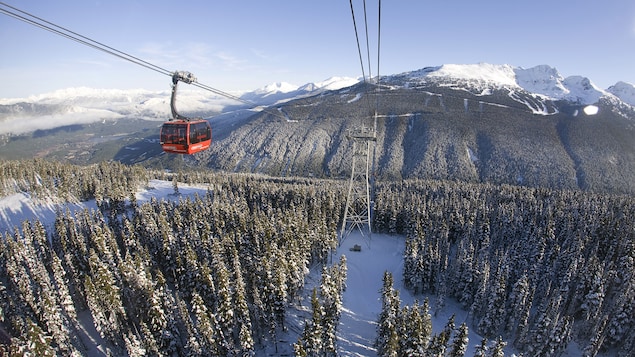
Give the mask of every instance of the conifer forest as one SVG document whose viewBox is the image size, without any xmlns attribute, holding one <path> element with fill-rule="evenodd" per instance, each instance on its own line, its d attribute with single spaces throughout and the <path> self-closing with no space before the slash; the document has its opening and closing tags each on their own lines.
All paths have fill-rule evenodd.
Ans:
<svg viewBox="0 0 635 357">
<path fill-rule="evenodd" d="M 0 339 L 0 356 L 85 356 L 87 347 L 79 337 L 87 320 L 91 322 L 114 356 L 257 356 L 262 347 L 279 344 L 278 334 L 287 329 L 286 308 L 305 295 L 310 297 L 311 314 L 291 349 L 297 356 L 336 356 L 338 324 L 346 281 L 346 258 L 332 262 L 331 252 L 336 248 L 346 202 L 347 181 L 193 171 L 165 172 L 111 162 L 81 166 L 38 160 L 0 161 L 0 197 L 26 192 L 34 200 L 64 202 L 95 200 L 98 209 L 74 212 L 60 209 L 54 222 L 27 221 L 0 235 L 0 326 L 5 334 Z M 379 181 L 374 188 L 373 229 L 405 241 L 403 283 L 421 302 L 402 307 L 391 274 L 385 273 L 381 292 L 382 310 L 377 317 L 376 351 L 379 356 L 465 356 L 468 327 L 484 338 L 474 355 L 502 356 L 506 344 L 524 356 L 558 356 L 574 341 L 585 357 L 605 353 L 622 357 L 635 356 L 635 197 L 571 190 L 430 180 Z M 432 331 L 428 298 L 441 306 L 452 299 L 470 314 L 465 324 L 451 320 Z M 134 193 L 155 179 L 173 182 L 174 199 L 138 202 Z M 179 184 L 202 184 L 208 188 L 205 195 L 179 196 Z M 307 274 L 317 268 L 320 272 L 318 286 L 306 293 Z"/>
</svg>

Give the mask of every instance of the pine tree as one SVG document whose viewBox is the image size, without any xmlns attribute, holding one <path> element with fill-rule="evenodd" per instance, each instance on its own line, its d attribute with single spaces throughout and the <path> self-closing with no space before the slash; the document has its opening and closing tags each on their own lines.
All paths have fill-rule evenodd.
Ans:
<svg viewBox="0 0 635 357">
<path fill-rule="evenodd" d="M 457 273 L 456 284 L 453 284 L 456 292 L 454 294 L 462 304 L 464 308 L 469 306 L 473 302 L 474 294 L 473 292 L 474 288 L 473 282 L 477 279 L 475 270 L 473 265 L 474 263 L 474 248 L 471 239 L 464 239 L 459 242 L 459 249 L 457 249 L 457 257 L 454 264 L 457 268 Z"/>
<path fill-rule="evenodd" d="M 422 273 L 418 269 L 420 265 L 418 250 L 418 246 L 416 239 L 408 237 L 406 240 L 404 254 L 404 260 L 403 277 L 406 288 L 413 290 L 415 295 L 419 293 L 422 289 L 420 277 Z"/>
<path fill-rule="evenodd" d="M 605 330 L 608 320 L 608 315 L 605 315 L 601 321 L 596 325 L 587 346 L 584 347 L 583 352 L 583 357 L 595 357 L 598 353 L 604 341 L 604 334 Z"/>
<path fill-rule="evenodd" d="M 468 332 L 468 328 L 465 322 L 460 325 L 457 333 L 455 335 L 451 344 L 451 348 L 448 357 L 460 357 L 464 356 L 467 349 L 469 343 Z"/>
<path fill-rule="evenodd" d="M 234 294 L 233 298 L 235 310 L 234 314 L 237 326 L 237 340 L 241 356 L 248 356 L 253 355 L 254 349 L 254 343 L 252 333 L 252 327 L 248 304 L 245 289 L 245 284 L 243 278 L 242 270 L 237 249 L 233 245 L 233 268 L 234 280 Z"/>
<path fill-rule="evenodd" d="M 175 314 L 181 326 L 182 334 L 181 338 L 184 344 L 183 349 L 183 355 L 199 356 L 203 354 L 203 348 L 199 342 L 198 333 L 195 323 L 185 301 L 181 297 L 179 293 L 175 291 L 175 303 L 176 309 Z"/>
<path fill-rule="evenodd" d="M 491 280 L 492 284 L 488 290 L 487 303 L 487 307 L 485 308 L 484 315 L 479 322 L 478 327 L 480 333 L 486 336 L 491 336 L 497 333 L 503 323 L 506 314 L 505 305 L 507 295 L 506 288 L 506 277 L 504 272 L 504 268 L 499 266 L 495 275 L 494 279 Z"/>
<path fill-rule="evenodd" d="M 320 287 L 320 294 L 324 308 L 324 315 L 322 323 L 323 329 L 323 338 L 324 350 L 327 355 L 335 355 L 336 351 L 336 332 L 341 313 L 342 301 L 342 289 L 343 281 L 342 274 L 346 273 L 341 271 L 341 265 L 345 264 L 345 260 L 338 264 L 322 270 L 322 279 Z"/>
<path fill-rule="evenodd" d="M 85 289 L 87 296 L 87 302 L 95 320 L 98 329 L 105 334 L 105 337 L 118 344 L 118 340 L 123 336 L 120 332 L 125 330 L 125 312 L 121 298 L 120 289 L 112 273 L 106 264 L 99 259 L 96 252 L 91 249 L 89 256 L 89 264 L 92 276 L 86 276 L 85 283 Z"/>
<path fill-rule="evenodd" d="M 163 352 L 160 349 L 159 343 L 156 340 L 154 334 L 150 330 L 145 322 L 140 322 L 140 337 L 143 344 L 143 348 L 148 355 L 159 355 Z M 130 347 L 134 348 L 137 346 L 132 346 Z"/>
<path fill-rule="evenodd" d="M 340 294 L 341 296 L 342 292 L 346 290 L 347 270 L 347 259 L 345 255 L 341 255 L 340 258 L 338 268 L 337 270 L 338 274 L 337 276 L 338 286 L 340 290 Z"/>
<path fill-rule="evenodd" d="M 382 309 L 380 313 L 378 325 L 378 332 L 375 344 L 378 356 L 397 356 L 399 345 L 399 337 L 397 329 L 400 310 L 400 303 L 398 291 L 393 289 L 393 278 L 391 273 L 387 271 L 384 273 L 382 293 Z"/>
<path fill-rule="evenodd" d="M 404 306 L 401 311 L 398 327 L 399 339 L 399 347 L 398 356 L 410 356 L 412 357 L 424 356 L 428 341 L 430 337 L 425 325 L 424 324 L 424 320 L 421 314 L 423 312 L 417 301 L 411 306 Z"/>
<path fill-rule="evenodd" d="M 453 332 L 455 328 L 455 324 L 454 321 L 455 317 L 453 314 L 448 320 L 442 331 L 437 334 L 433 336 L 428 345 L 427 350 L 427 354 L 430 356 L 444 356 L 451 338 Z"/>
<path fill-rule="evenodd" d="M 487 357 L 488 355 L 488 349 L 487 344 L 488 346 L 488 341 L 486 338 L 482 338 L 481 342 L 480 344 L 476 346 L 475 350 L 474 357 Z"/>
<path fill-rule="evenodd" d="M 591 285 L 588 292 L 584 297 L 581 307 L 585 313 L 584 317 L 587 320 L 594 319 L 601 311 L 601 307 L 604 301 L 605 295 L 605 286 L 600 268 L 601 267 L 595 266 L 594 272 L 592 269 L 592 279 L 590 283 Z"/>
<path fill-rule="evenodd" d="M 423 304 L 420 308 L 420 315 L 422 318 L 422 331 L 421 338 L 422 342 L 425 341 L 425 345 L 426 347 L 432 336 L 433 329 L 432 322 L 432 317 L 429 311 L 430 310 L 428 297 L 426 297 Z"/>
<path fill-rule="evenodd" d="M 24 339 L 18 339 L 16 344 L 10 346 L 11 352 L 10 356 L 40 356 L 44 357 L 49 356 L 56 356 L 57 354 L 53 347 L 51 346 L 53 338 L 44 331 L 32 320 L 28 319 L 26 328 L 27 330 Z"/>
<path fill-rule="evenodd" d="M 218 337 L 217 341 L 223 351 L 230 351 L 234 349 L 234 335 L 237 335 L 239 331 L 233 333 L 236 326 L 234 308 L 232 297 L 231 285 L 229 273 L 223 261 L 217 259 L 214 263 L 216 276 L 215 278 L 218 297 L 217 304 L 213 316 L 216 320 L 218 324 Z"/>
<path fill-rule="evenodd" d="M 611 345 L 616 345 L 624 342 L 626 336 L 630 333 L 635 339 L 635 333 L 632 332 L 632 326 L 635 326 L 635 293 L 633 284 L 635 281 L 632 283 L 628 283 L 626 287 L 624 288 L 622 296 L 613 303 L 615 313 L 612 315 L 607 327 L 607 334 L 606 341 Z"/>
<path fill-rule="evenodd" d="M 148 354 L 148 352 L 143 345 L 143 343 L 139 337 L 134 334 L 129 330 L 128 333 L 123 337 L 124 339 L 125 347 L 126 351 L 129 356 L 143 356 Z"/>
<path fill-rule="evenodd" d="M 483 261 L 479 261 L 479 269 L 480 275 L 478 281 L 475 281 L 476 287 L 476 293 L 473 299 L 473 302 L 470 308 L 470 315 L 474 318 L 482 317 L 487 308 L 486 304 L 487 302 L 487 294 L 488 288 L 490 284 L 490 269 L 489 260 L 485 260 Z"/>
<path fill-rule="evenodd" d="M 322 306 L 319 301 L 317 289 L 314 287 L 311 299 L 312 312 L 311 321 L 305 321 L 304 329 L 302 334 L 297 342 L 295 347 L 296 355 L 316 357 L 324 355 L 324 348 L 322 336 L 323 334 L 323 329 L 322 320 L 324 313 Z"/>
<path fill-rule="evenodd" d="M 294 352 L 294 356 L 297 357 L 306 357 L 309 355 L 308 354 L 304 348 L 304 347 L 301 342 L 302 341 L 299 341 L 293 344 Z"/>
<path fill-rule="evenodd" d="M 505 343 L 500 336 L 493 343 L 490 349 L 489 350 L 488 357 L 504 357 L 504 349 L 506 345 L 506 341 Z M 549 355 L 551 354 L 545 354 L 547 355 L 545 356 Z"/>
<path fill-rule="evenodd" d="M 177 196 L 180 194 L 178 184 L 177 176 L 175 174 L 172 179 L 173 193 L 176 197 Z"/>
<path fill-rule="evenodd" d="M 224 355 L 220 345 L 222 343 L 219 338 L 216 319 L 209 312 L 207 307 L 200 296 L 195 291 L 192 295 L 192 311 L 196 318 L 196 322 L 197 340 L 200 345 L 201 351 L 203 355 L 218 355 L 216 356 Z"/>
<path fill-rule="evenodd" d="M 529 288 L 529 283 L 527 274 L 523 274 L 516 282 L 513 286 L 509 299 L 509 303 L 511 307 L 511 312 L 505 327 L 505 331 L 514 335 L 515 335 L 519 327 L 528 323 L 525 318 L 526 314 L 530 307 Z"/>
</svg>

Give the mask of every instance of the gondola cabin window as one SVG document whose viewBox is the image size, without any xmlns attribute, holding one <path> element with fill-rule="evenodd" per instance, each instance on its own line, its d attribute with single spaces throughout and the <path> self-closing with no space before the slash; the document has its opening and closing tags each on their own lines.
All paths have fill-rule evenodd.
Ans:
<svg viewBox="0 0 635 357">
<path fill-rule="evenodd" d="M 206 122 L 195 123 L 190 125 L 190 143 L 193 144 L 212 139 L 211 138 L 211 130 L 209 126 Z"/>
</svg>

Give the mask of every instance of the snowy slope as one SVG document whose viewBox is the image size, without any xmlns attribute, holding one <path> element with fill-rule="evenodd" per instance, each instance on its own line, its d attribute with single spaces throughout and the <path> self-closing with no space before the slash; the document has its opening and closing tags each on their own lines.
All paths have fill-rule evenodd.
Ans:
<svg viewBox="0 0 635 357">
<path fill-rule="evenodd" d="M 13 231 L 14 227 L 20 227 L 23 221 L 31 221 L 38 220 L 46 226 L 52 225 L 56 216 L 56 212 L 65 212 L 67 208 L 71 213 L 86 209 L 91 210 L 97 210 L 97 206 L 94 200 L 82 202 L 65 202 L 61 203 L 53 198 L 38 200 L 25 193 L 18 193 L 0 198 L 0 234 Z M 171 182 L 156 180 L 152 180 L 145 188 L 136 193 L 136 198 L 139 203 L 144 203 L 150 201 L 153 197 L 159 200 L 164 199 L 178 199 L 179 197 L 192 196 L 195 194 L 204 195 L 207 191 L 207 187 L 203 185 L 193 185 L 179 184 L 179 196 L 173 196 L 174 188 Z"/>
<path fill-rule="evenodd" d="M 339 260 L 339 256 L 343 254 L 347 259 L 347 287 L 343 297 L 344 308 L 342 314 L 338 339 L 340 356 L 373 356 L 376 352 L 372 345 L 376 335 L 377 322 L 381 308 L 381 298 L 380 293 L 383 283 L 382 278 L 385 271 L 391 272 L 395 282 L 394 288 L 398 290 L 402 305 L 412 305 L 417 299 L 421 304 L 427 296 L 430 302 L 434 333 L 438 333 L 445 325 L 451 315 L 455 314 L 455 322 L 457 326 L 464 322 L 469 324 L 467 312 L 451 302 L 446 302 L 446 306 L 438 309 L 434 296 L 419 295 L 415 296 L 403 286 L 403 253 L 405 246 L 405 239 L 401 236 L 393 236 L 381 234 L 373 234 L 370 239 L 354 231 L 342 244 L 338 249 L 335 261 Z M 465 356 L 472 356 L 474 349 L 481 341 L 481 337 L 474 333 L 470 325 L 470 344 Z M 353 252 L 348 249 L 357 243 L 362 247 L 362 252 Z"/>
<path fill-rule="evenodd" d="M 608 88 L 607 91 L 612 94 L 619 98 L 623 101 L 635 107 L 635 85 L 621 81 L 616 84 Z"/>
<path fill-rule="evenodd" d="M 596 102 L 600 97 L 609 93 L 597 87 L 587 78 L 579 76 L 562 77 L 555 68 L 545 65 L 541 65 L 526 69 L 507 65 L 498 65 L 485 63 L 460 65 L 456 64 L 448 64 L 406 73 L 406 76 L 413 80 L 423 81 L 430 80 L 440 80 L 445 86 L 466 86 L 484 90 L 491 88 L 523 89 L 530 93 L 554 100 L 569 100 L 583 104 L 591 104 Z"/>
<path fill-rule="evenodd" d="M 77 211 L 85 208 L 90 209 L 97 209 L 94 201 L 90 202 L 76 203 L 65 203 L 61 205 L 49 198 L 42 200 L 35 200 L 29 195 L 25 193 L 18 193 L 0 198 L 0 235 L 4 232 L 12 232 L 15 227 L 20 227 L 23 221 L 31 221 L 38 220 L 44 223 L 51 223 L 55 220 L 57 209 L 63 212 L 67 208 L 71 211 Z"/>
<path fill-rule="evenodd" d="M 332 77 L 320 82 L 314 82 L 299 86 L 284 82 L 273 83 L 253 91 L 247 92 L 242 95 L 241 99 L 253 102 L 260 105 L 264 104 L 268 105 L 282 102 L 309 95 L 315 95 L 327 90 L 336 90 L 354 85 L 360 81 L 356 79 L 347 77 Z"/>
</svg>

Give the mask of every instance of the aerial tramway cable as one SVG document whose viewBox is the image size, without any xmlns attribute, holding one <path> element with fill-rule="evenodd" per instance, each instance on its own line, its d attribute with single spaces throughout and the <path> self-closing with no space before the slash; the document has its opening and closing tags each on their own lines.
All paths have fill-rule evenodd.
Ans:
<svg viewBox="0 0 635 357">
<path fill-rule="evenodd" d="M 368 76 L 366 76 L 364 62 L 362 54 L 362 48 L 360 42 L 353 2 L 353 0 L 349 0 L 353 24 L 358 52 L 360 65 L 361 66 L 363 82 L 367 85 L 372 84 L 372 78 L 370 48 L 368 26 L 368 19 L 365 0 L 363 1 L 364 19 L 364 31 L 366 38 L 366 54 L 368 65 Z M 377 112 L 378 108 L 378 101 L 376 104 L 374 109 L 368 96 L 365 96 L 368 109 L 370 113 Z M 378 58 L 379 56 L 379 42 L 378 44 Z M 373 131 L 377 128 L 373 125 Z M 378 73 L 379 71 L 379 60 L 378 62 Z M 381 2 L 379 2 L 379 7 L 381 7 Z M 376 81 L 379 82 L 379 77 Z M 359 120 L 362 120 L 361 116 Z"/>
<path fill-rule="evenodd" d="M 24 15 L 4 9 L 0 8 L 0 12 L 17 19 L 40 28 L 61 36 L 87 46 L 104 52 L 139 65 L 166 75 L 171 75 L 171 72 L 168 70 L 116 49 L 94 40 L 75 32 L 34 15 L 2 2 L 0 4 L 18 12 Z"/>
<path fill-rule="evenodd" d="M 172 77 L 176 72 L 168 70 L 132 55 L 75 32 L 5 3 L 0 1 L 0 5 L 7 8 L 0 8 L 0 12 L 6 15 L 34 26 L 87 46 L 101 51 L 159 73 L 165 75 Z M 257 104 L 239 97 L 196 81 L 189 83 L 189 84 L 213 93 L 242 103 L 252 107 L 258 107 Z M 262 111 L 269 114 L 283 119 L 288 120 L 286 116 L 278 112 L 269 110 L 265 108 L 261 108 Z"/>
<path fill-rule="evenodd" d="M 365 0 L 363 1 L 364 15 L 365 32 L 366 38 L 366 44 L 368 63 L 369 75 L 369 79 L 372 80 L 372 74 L 370 56 L 370 48 L 369 41 L 368 26 L 367 13 L 366 6 L 366 2 Z"/>
</svg>

